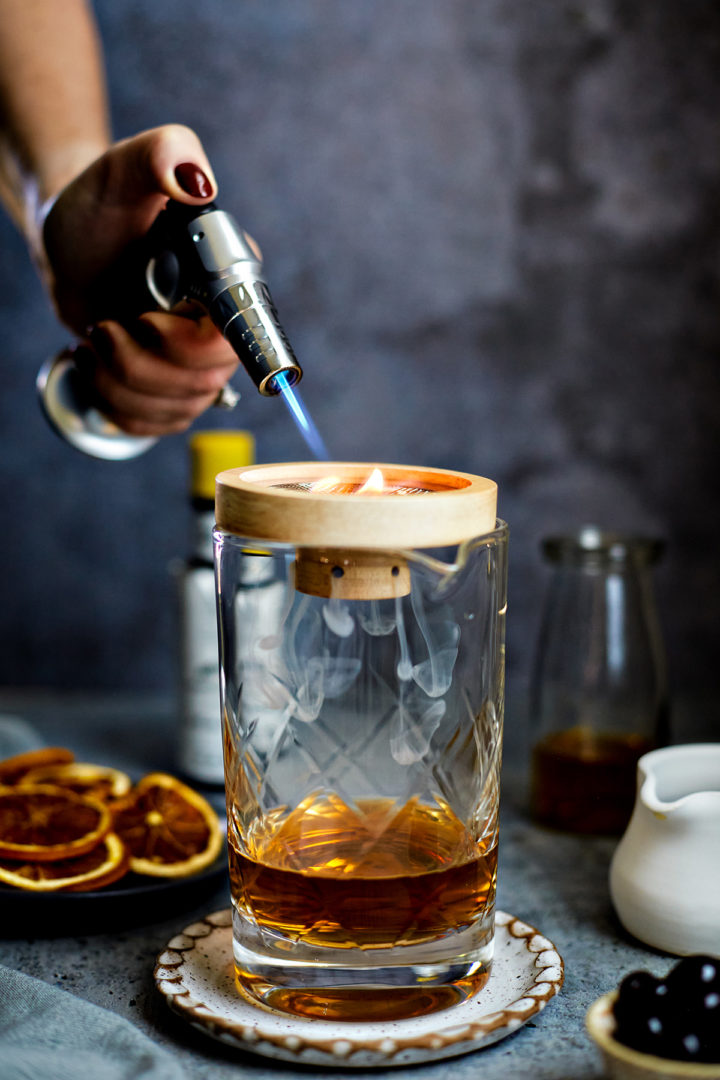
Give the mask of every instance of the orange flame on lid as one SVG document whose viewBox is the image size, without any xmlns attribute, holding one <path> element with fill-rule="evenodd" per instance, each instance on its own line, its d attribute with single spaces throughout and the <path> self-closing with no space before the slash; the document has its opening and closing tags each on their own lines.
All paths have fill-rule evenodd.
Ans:
<svg viewBox="0 0 720 1080">
<path fill-rule="evenodd" d="M 358 489 L 357 494 L 370 493 L 381 493 L 384 489 L 384 478 L 382 472 L 379 468 L 375 468 L 362 486 Z"/>
</svg>

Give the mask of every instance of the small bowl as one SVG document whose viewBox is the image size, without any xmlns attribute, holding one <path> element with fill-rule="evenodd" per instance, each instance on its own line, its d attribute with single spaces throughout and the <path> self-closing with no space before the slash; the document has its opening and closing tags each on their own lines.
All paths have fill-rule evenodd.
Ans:
<svg viewBox="0 0 720 1080">
<path fill-rule="evenodd" d="M 616 1023 L 612 1010 L 613 1005 L 618 995 L 616 990 L 599 998 L 591 1005 L 586 1017 L 586 1029 L 602 1053 L 607 1077 L 611 1080 L 720 1080 L 720 1063 L 700 1063 L 671 1060 L 634 1050 L 617 1041 L 614 1037 Z"/>
</svg>

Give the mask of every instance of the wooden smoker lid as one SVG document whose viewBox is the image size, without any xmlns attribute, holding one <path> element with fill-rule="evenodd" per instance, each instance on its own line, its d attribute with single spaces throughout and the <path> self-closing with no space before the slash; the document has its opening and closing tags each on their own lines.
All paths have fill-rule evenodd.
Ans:
<svg viewBox="0 0 720 1080">
<path fill-rule="evenodd" d="M 216 521 L 219 528 L 242 537 L 289 543 L 303 547 L 379 549 L 436 547 L 453 544 L 491 532 L 496 526 L 497 485 L 487 478 L 443 469 L 376 463 L 340 462 L 306 462 L 234 468 L 220 473 L 216 479 Z M 312 485 L 336 476 L 344 487 L 362 486 L 377 468 L 381 471 L 386 488 L 420 489 L 422 493 L 402 494 L 380 493 L 348 494 L 312 490 Z"/>
</svg>

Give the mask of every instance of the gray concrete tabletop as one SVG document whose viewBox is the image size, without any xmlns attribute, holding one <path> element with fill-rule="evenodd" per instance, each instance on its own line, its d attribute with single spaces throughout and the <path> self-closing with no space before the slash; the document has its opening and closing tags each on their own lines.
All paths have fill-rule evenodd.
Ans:
<svg viewBox="0 0 720 1080">
<path fill-rule="evenodd" d="M 565 962 L 565 984 L 560 994 L 519 1031 L 490 1047 L 460 1057 L 411 1067 L 424 1080 L 446 1078 L 449 1068 L 457 1080 L 481 1075 L 487 1080 L 528 1077 L 538 1080 L 586 1080 L 602 1076 L 601 1058 L 584 1030 L 584 1015 L 594 999 L 615 986 L 624 974 L 641 967 L 658 973 L 671 967 L 672 959 L 645 948 L 625 934 L 612 911 L 607 884 L 609 862 L 616 841 L 610 838 L 571 836 L 532 825 L 525 808 L 525 773 L 521 757 L 511 743 L 503 777 L 498 907 L 533 926 L 553 942 Z M 317 1069 L 288 1065 L 232 1049 L 197 1032 L 169 1009 L 153 983 L 155 959 L 174 935 L 201 916 L 230 906 L 226 879 L 221 877 L 201 896 L 175 899 L 172 911 L 161 910 L 123 924 L 87 919 L 79 926 L 68 926 L 50 913 L 45 921 L 26 927 L 2 918 L 1 962 L 125 1017 L 159 1044 L 171 1049 L 189 1077 L 216 1080 L 244 1075 L 257 1080 L 323 1072 Z M 122 767 L 138 775 L 151 769 L 174 769 L 174 711 L 171 703 L 162 700 L 58 698 L 48 694 L 0 696 L 0 714 L 11 714 L 32 726 L 20 729 L 22 738 L 31 732 L 40 743 L 70 746 L 78 758 Z M 403 1069 L 325 1070 L 325 1075 L 397 1076 Z"/>
</svg>

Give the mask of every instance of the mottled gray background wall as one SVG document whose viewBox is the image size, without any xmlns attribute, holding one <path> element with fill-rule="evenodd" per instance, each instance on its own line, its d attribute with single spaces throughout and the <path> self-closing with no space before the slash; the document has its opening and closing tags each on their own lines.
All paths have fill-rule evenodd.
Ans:
<svg viewBox="0 0 720 1080">
<path fill-rule="evenodd" d="M 587 522 L 663 535 L 669 548 L 657 585 L 675 689 L 698 690 L 707 703 L 718 688 L 720 495 L 717 478 L 720 379 L 720 7 L 705 0 L 517 0 L 361 0 L 202 0 L 96 0 L 106 47 L 116 135 L 173 120 L 195 126 L 208 150 L 221 185 L 221 201 L 261 242 L 276 303 L 306 372 L 303 393 L 334 457 L 423 463 L 484 473 L 500 483 L 501 513 L 512 525 L 508 675 L 512 689 L 526 680 L 547 578 L 537 550 L 541 535 Z M 42 359 L 65 341 L 38 286 L 21 242 L 5 219 L 0 224 L 0 336 L 4 382 L 0 397 L 2 526 L 0 683 L 11 686 L 164 691 L 172 687 L 175 630 L 169 562 L 187 550 L 185 438 L 171 437 L 134 463 L 104 465 L 65 447 L 45 426 L 34 401 L 33 378 Z M 256 433 L 261 461 L 305 458 L 305 449 L 280 403 L 260 399 L 239 374 L 243 398 L 236 420 Z"/>
</svg>

